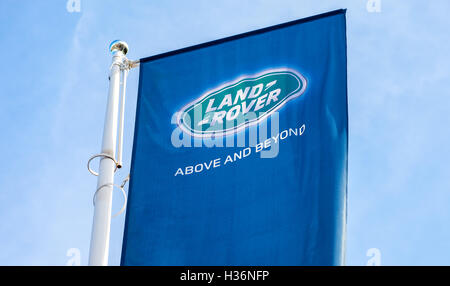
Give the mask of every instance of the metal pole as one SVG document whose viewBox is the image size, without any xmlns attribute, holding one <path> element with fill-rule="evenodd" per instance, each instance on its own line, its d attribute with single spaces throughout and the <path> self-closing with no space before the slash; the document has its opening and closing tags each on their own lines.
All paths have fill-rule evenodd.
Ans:
<svg viewBox="0 0 450 286">
<path fill-rule="evenodd" d="M 119 104 L 120 80 L 121 67 L 124 62 L 128 47 L 126 43 L 122 41 L 115 41 L 110 44 L 110 49 L 113 55 L 110 75 L 109 94 L 108 96 L 101 153 L 109 155 L 110 158 L 103 156 L 100 161 L 98 175 L 97 190 L 95 198 L 95 202 L 93 222 L 91 239 L 89 261 L 89 265 L 104 266 L 108 265 L 108 261 L 110 234 L 111 213 L 112 203 L 112 196 L 114 180 L 114 173 L 117 166 L 116 161 L 111 159 L 115 158 L 117 134 L 117 128 Z"/>
<path fill-rule="evenodd" d="M 128 72 L 128 68 L 123 70 L 122 83 L 122 89 L 120 107 L 119 112 L 120 110 L 119 119 L 118 135 L 117 152 L 117 167 L 120 168 L 122 167 L 122 158 L 123 144 L 124 122 L 125 103 L 126 95 L 126 88 Z"/>
</svg>

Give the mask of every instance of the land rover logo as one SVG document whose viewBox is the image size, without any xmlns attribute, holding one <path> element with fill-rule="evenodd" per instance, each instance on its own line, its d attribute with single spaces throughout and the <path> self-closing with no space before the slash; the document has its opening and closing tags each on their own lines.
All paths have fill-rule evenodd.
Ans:
<svg viewBox="0 0 450 286">
<path fill-rule="evenodd" d="M 237 79 L 227 83 L 206 93 L 196 100 L 188 104 L 179 111 L 177 118 L 177 124 L 183 131 L 193 136 L 198 137 L 221 136 L 236 133 L 251 125 L 256 124 L 264 120 L 290 100 L 301 95 L 305 91 L 307 84 L 306 80 L 302 75 L 295 71 L 290 69 L 270 69 L 254 76 L 248 76 Z"/>
</svg>

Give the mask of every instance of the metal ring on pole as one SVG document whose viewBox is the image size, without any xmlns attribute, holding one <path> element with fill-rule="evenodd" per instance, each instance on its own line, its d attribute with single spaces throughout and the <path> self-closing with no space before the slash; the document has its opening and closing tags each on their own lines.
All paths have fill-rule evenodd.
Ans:
<svg viewBox="0 0 450 286">
<path fill-rule="evenodd" d="M 113 66 L 116 66 L 114 65 L 118 66 L 121 71 L 127 69 L 128 69 L 128 65 L 124 63 L 112 63 L 110 66 L 110 71 L 112 70 Z"/>
<path fill-rule="evenodd" d="M 120 185 L 114 184 L 105 184 L 99 187 L 94 194 L 93 199 L 93 204 L 95 207 L 95 201 L 97 193 L 103 188 L 109 186 L 115 187 L 121 190 L 124 200 L 124 202 L 121 209 L 115 214 L 110 217 L 114 218 L 123 213 L 125 210 L 127 203 L 127 196 L 125 191 L 123 187 L 125 185 L 126 181 L 125 180 L 121 187 Z"/>
<path fill-rule="evenodd" d="M 87 166 L 89 172 L 95 176 L 98 176 L 99 174 L 91 169 L 90 166 L 91 161 L 96 158 L 98 157 L 102 157 L 110 159 L 114 162 L 116 166 L 115 171 L 117 170 L 118 166 L 118 164 L 114 157 L 108 154 L 104 153 L 100 153 L 100 154 L 93 155 L 88 161 Z"/>
</svg>

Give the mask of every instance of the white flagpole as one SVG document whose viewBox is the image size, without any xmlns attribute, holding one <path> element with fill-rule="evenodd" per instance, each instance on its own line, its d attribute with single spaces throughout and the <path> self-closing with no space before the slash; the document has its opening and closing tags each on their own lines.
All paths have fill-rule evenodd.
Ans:
<svg viewBox="0 0 450 286">
<path fill-rule="evenodd" d="M 114 173 L 117 167 L 117 163 L 115 159 L 117 135 L 117 130 L 120 90 L 120 78 L 121 70 L 127 59 L 125 56 L 128 50 L 127 44 L 122 41 L 113 41 L 110 46 L 110 50 L 112 53 L 112 64 L 110 73 L 109 94 L 108 96 L 104 128 L 101 154 L 97 157 L 101 157 L 98 174 L 97 191 L 94 198 L 95 203 L 89 259 L 89 265 L 96 266 L 104 266 L 108 265 L 108 261 L 110 234 L 111 213 L 112 203 L 112 195 L 114 184 Z"/>
</svg>

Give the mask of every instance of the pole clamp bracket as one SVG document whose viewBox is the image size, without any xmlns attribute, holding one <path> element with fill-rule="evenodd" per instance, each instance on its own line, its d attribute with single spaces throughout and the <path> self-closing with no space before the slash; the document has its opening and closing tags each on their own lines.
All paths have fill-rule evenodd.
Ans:
<svg viewBox="0 0 450 286">
<path fill-rule="evenodd" d="M 122 71 L 127 70 L 127 71 L 131 70 L 131 69 L 139 66 L 140 62 L 139 60 L 133 61 L 130 60 L 124 56 L 122 62 L 115 62 L 111 64 L 110 69 L 111 70 L 114 65 L 117 65 L 120 69 Z"/>
<path fill-rule="evenodd" d="M 95 207 L 95 201 L 97 193 L 103 188 L 109 186 L 111 186 L 120 190 L 123 196 L 123 200 L 124 200 L 123 204 L 120 210 L 111 217 L 114 218 L 121 214 L 125 211 L 127 204 L 127 197 L 124 187 L 129 180 L 130 179 L 130 175 L 128 175 L 122 183 L 121 185 L 113 184 L 114 183 L 106 184 L 105 184 L 99 187 L 94 194 L 93 199 L 93 204 Z"/>
<path fill-rule="evenodd" d="M 110 155 L 105 153 L 102 153 L 94 155 L 88 160 L 87 165 L 88 170 L 92 175 L 96 176 L 100 175 L 98 173 L 91 169 L 90 164 L 92 160 L 98 157 L 106 158 L 110 159 L 114 162 L 116 167 L 115 170 L 116 172 L 119 167 L 120 169 L 120 167 L 118 163 L 113 156 Z"/>
</svg>

